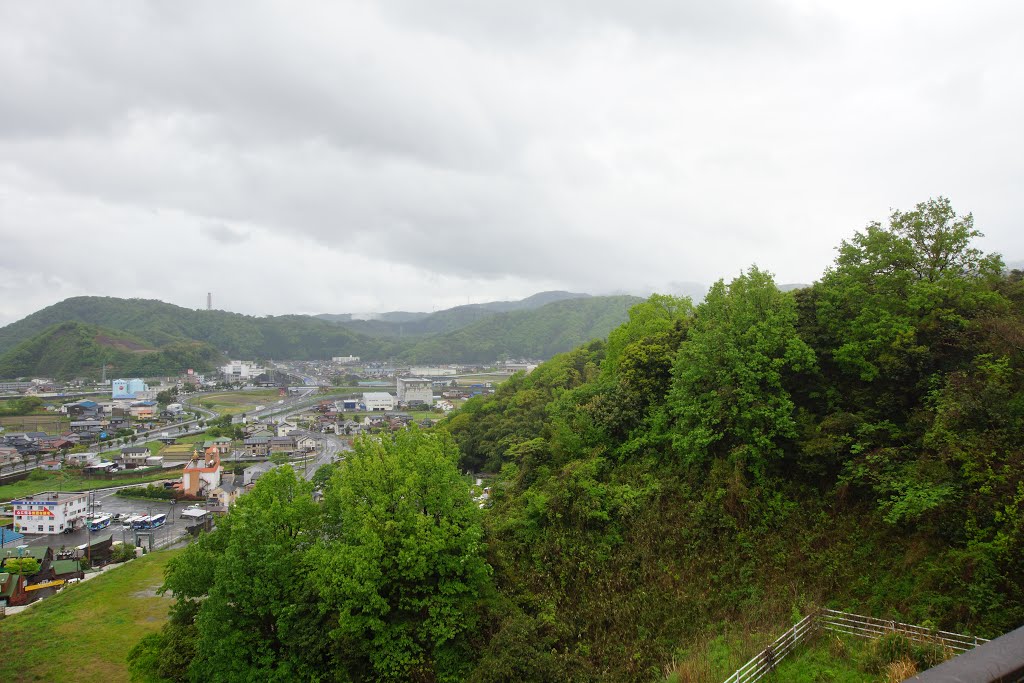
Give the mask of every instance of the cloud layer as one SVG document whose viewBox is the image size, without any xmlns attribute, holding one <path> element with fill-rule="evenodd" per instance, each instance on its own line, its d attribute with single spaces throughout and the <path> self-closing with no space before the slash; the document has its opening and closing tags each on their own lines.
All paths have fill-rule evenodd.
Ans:
<svg viewBox="0 0 1024 683">
<path fill-rule="evenodd" d="M 628 3 L 577 0 L 480 3 L 467 0 L 356 2 L 93 3 L 0 3 L 0 325 L 76 293 L 148 297 L 200 308 L 211 290 L 218 307 L 252 313 L 424 310 L 557 288 L 596 292 L 666 290 L 672 283 L 716 280 L 755 262 L 785 281 L 813 281 L 831 260 L 837 243 L 868 222 L 942 193 L 988 234 L 982 247 L 1018 259 L 1024 250 L 1019 186 L 1024 178 L 1024 10 L 1014 3 L 858 3 L 829 7 L 806 2 Z"/>
</svg>

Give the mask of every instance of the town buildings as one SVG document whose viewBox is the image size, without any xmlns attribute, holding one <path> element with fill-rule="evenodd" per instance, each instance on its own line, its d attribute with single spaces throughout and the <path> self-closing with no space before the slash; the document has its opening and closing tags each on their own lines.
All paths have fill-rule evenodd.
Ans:
<svg viewBox="0 0 1024 683">
<path fill-rule="evenodd" d="M 252 379 L 265 372 L 265 368 L 262 367 L 253 362 L 237 360 L 232 360 L 228 363 L 220 368 L 220 373 L 224 376 L 227 381 L 246 381 Z"/>
<path fill-rule="evenodd" d="M 116 400 L 121 399 L 125 399 L 148 398 L 149 388 L 140 378 L 134 378 L 130 379 L 114 379 L 111 385 L 112 391 L 112 399 Z"/>
<path fill-rule="evenodd" d="M 387 392 L 367 392 L 363 394 L 363 403 L 366 411 L 387 411 L 394 410 L 395 406 L 395 397 Z"/>
<path fill-rule="evenodd" d="M 48 491 L 12 501 L 15 530 L 20 533 L 58 534 L 69 528 L 80 528 L 87 513 L 88 493 L 75 493 Z"/>
<path fill-rule="evenodd" d="M 431 406 L 433 403 L 433 384 L 432 380 L 424 378 L 406 378 L 400 377 L 396 379 L 397 385 L 397 397 L 399 402 L 408 405 L 424 405 Z"/>
<path fill-rule="evenodd" d="M 197 450 L 183 472 L 182 477 L 182 490 L 185 495 L 196 497 L 206 497 L 221 485 L 221 476 L 220 453 L 216 447 L 207 448 L 201 455 Z"/>
</svg>

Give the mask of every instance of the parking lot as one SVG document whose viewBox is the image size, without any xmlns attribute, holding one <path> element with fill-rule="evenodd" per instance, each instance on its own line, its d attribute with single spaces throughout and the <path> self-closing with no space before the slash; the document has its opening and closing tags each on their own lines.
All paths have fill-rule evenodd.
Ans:
<svg viewBox="0 0 1024 683">
<path fill-rule="evenodd" d="M 63 547 L 71 548 L 86 543 L 90 538 L 94 541 L 106 539 L 112 535 L 115 542 L 123 541 L 135 544 L 136 532 L 153 533 L 153 547 L 169 544 L 186 533 L 186 524 L 188 520 L 179 519 L 181 510 L 187 505 L 175 505 L 165 501 L 122 498 L 115 495 L 115 490 L 108 489 L 95 492 L 96 514 L 105 513 L 113 515 L 120 514 L 123 519 L 131 515 L 146 515 L 167 514 L 167 521 L 163 526 L 152 530 L 132 530 L 123 528 L 120 520 L 111 522 L 110 526 L 98 531 L 90 532 L 86 529 L 81 529 L 69 534 L 26 534 L 21 543 L 36 546 L 49 546 L 57 550 Z"/>
</svg>

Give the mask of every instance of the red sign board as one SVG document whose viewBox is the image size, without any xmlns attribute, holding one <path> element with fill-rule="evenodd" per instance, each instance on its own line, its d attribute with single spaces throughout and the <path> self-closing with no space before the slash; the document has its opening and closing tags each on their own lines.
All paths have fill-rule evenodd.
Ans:
<svg viewBox="0 0 1024 683">
<path fill-rule="evenodd" d="M 39 509 L 21 509 L 15 510 L 15 515 L 30 516 L 43 516 L 47 517 L 54 516 L 54 513 L 47 508 L 43 508 Z"/>
</svg>

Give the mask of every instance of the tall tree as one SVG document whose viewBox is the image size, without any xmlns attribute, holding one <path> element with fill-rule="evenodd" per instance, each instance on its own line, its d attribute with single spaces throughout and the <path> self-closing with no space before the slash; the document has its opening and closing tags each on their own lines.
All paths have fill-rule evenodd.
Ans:
<svg viewBox="0 0 1024 683">
<path fill-rule="evenodd" d="M 456 467 L 458 452 L 453 440 L 445 432 L 429 433 L 413 429 L 378 439 L 356 439 L 354 451 L 347 456 L 325 496 L 328 534 L 311 555 L 323 609 L 332 619 L 331 637 L 341 667 L 355 680 L 461 681 L 474 656 L 467 642 L 475 627 L 480 598 L 489 583 L 489 568 L 483 559 L 482 530 L 478 509 Z"/>
<path fill-rule="evenodd" d="M 795 303 L 791 295 L 779 291 L 770 274 L 755 267 L 726 285 L 723 280 L 716 283 L 698 308 L 676 358 L 673 385 L 669 396 L 670 410 L 676 420 L 674 446 L 689 463 L 703 463 L 720 457 L 743 465 L 755 473 L 764 473 L 769 464 L 783 457 L 785 444 L 796 435 L 795 408 L 785 376 L 813 370 L 816 356 L 797 334 Z"/>
</svg>

